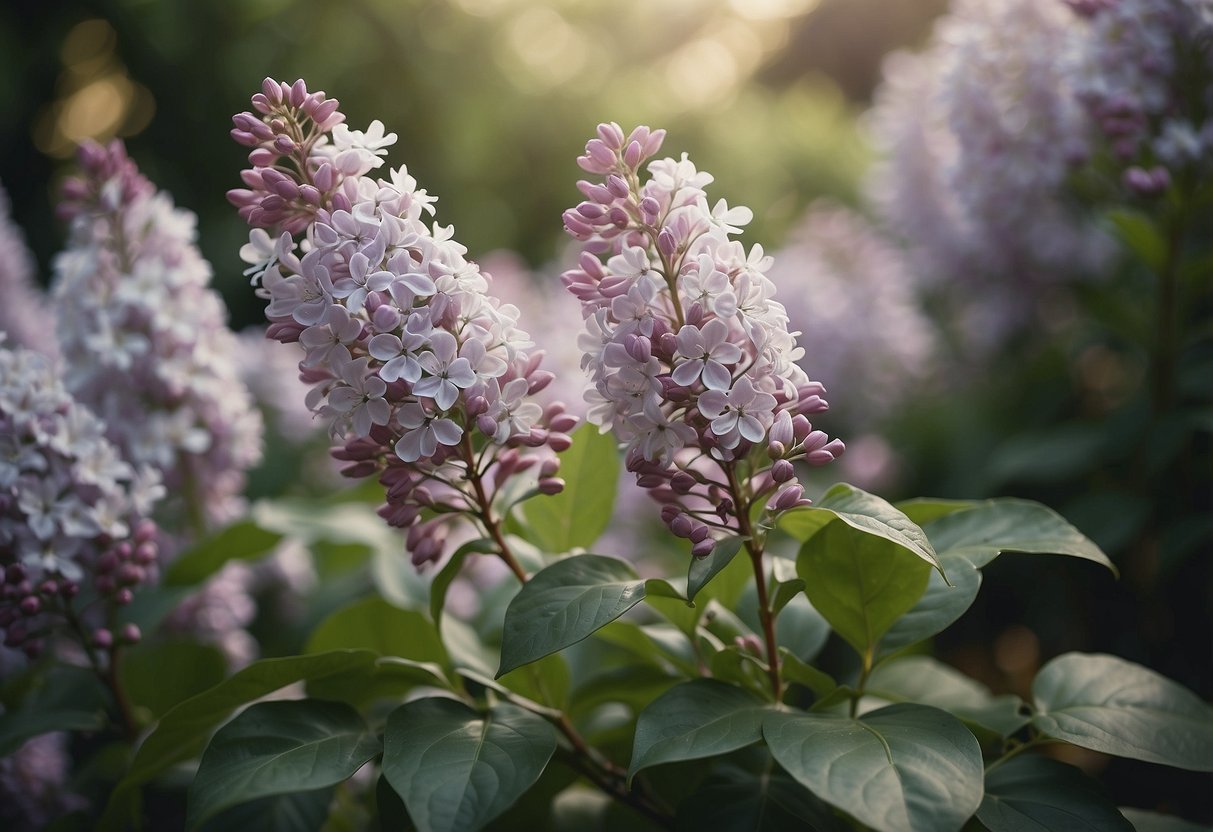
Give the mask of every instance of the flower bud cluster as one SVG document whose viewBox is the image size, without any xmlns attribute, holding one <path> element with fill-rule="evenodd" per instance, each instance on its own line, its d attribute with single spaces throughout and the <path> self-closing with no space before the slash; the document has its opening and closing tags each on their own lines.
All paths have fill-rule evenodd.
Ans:
<svg viewBox="0 0 1213 832">
<path fill-rule="evenodd" d="M 714 177 L 698 170 L 686 156 L 651 161 L 644 179 L 640 166 L 659 151 L 665 133 L 640 126 L 627 135 L 614 123 L 601 125 L 577 163 L 603 181 L 577 183 L 586 200 L 564 213 L 565 229 L 585 245 L 577 267 L 562 274 L 563 285 L 581 301 L 586 330 L 578 339 L 589 381 L 589 421 L 627 441 L 627 466 L 663 505 L 662 517 L 675 535 L 691 540 L 694 555 L 707 555 L 714 543 L 709 526 L 732 530 L 748 526 L 747 506 L 736 505 L 743 492 L 746 504 L 770 496 L 769 508 L 776 512 L 806 502 L 790 467 L 793 459 L 824 465 L 843 451 L 842 443 L 813 430 L 806 416 L 826 409 L 823 386 L 810 380 L 796 362 L 803 357 L 767 273 L 772 261 L 757 244 L 748 252 L 733 236 L 752 219 L 752 211 L 720 201 L 710 208 L 704 189 Z M 749 467 L 745 483 L 732 476 L 741 462 Z"/>
<path fill-rule="evenodd" d="M 188 514 L 195 527 L 225 521 L 240 510 L 245 471 L 261 459 L 261 418 L 239 376 L 240 344 L 226 326 L 226 310 L 220 297 L 209 285 L 211 269 L 195 247 L 195 217 L 175 207 L 140 174 L 119 142 L 106 147 L 87 145 L 80 150 L 81 175 L 65 184 L 59 213 L 72 221 L 69 247 L 56 258 L 53 291 L 68 389 L 103 420 L 109 437 L 132 464 L 153 466 L 162 473 L 166 486 L 184 502 L 173 507 Z"/>
<path fill-rule="evenodd" d="M 0 345 L 0 568 L 0 627 L 4 632 L 4 645 L 38 653 L 44 636 L 61 627 L 76 597 L 83 594 L 109 608 L 130 603 L 135 589 L 155 577 L 158 558 L 156 525 L 146 518 L 164 492 L 155 469 L 128 465 L 104 435 L 104 425 L 66 392 L 52 361 L 39 353 Z M 76 635 L 105 650 L 115 645 L 115 635 L 101 628 Z M 138 630 L 118 633 L 118 641 L 138 641 Z"/>
<path fill-rule="evenodd" d="M 441 557 L 447 532 L 444 514 L 485 515 L 495 496 L 518 474 L 534 468 L 540 492 L 555 493 L 563 487 L 554 453 L 566 449 L 576 420 L 558 401 L 543 407 L 531 399 L 553 380 L 518 324 L 519 310 L 489 295 L 490 276 L 464 257 L 467 250 L 453 239 L 453 228 L 426 224 L 434 203 L 402 166 L 384 179 L 367 176 L 396 135 L 383 136 L 378 121 L 365 134 L 345 129 L 321 92 L 307 94 L 301 81 L 289 86 L 268 80 L 253 101 L 264 129 L 252 126 L 248 112 L 235 118 L 239 141 L 270 132 L 300 138 L 290 156 L 292 181 L 302 196 L 278 214 L 278 201 L 243 212 L 254 228 L 242 253 L 268 302 L 269 338 L 301 344 L 306 353 L 300 366 L 303 379 L 313 385 L 307 403 L 344 443 L 333 451 L 349 477 L 378 476 L 388 493 L 381 515 L 391 524 L 408 530 L 408 548 L 418 566 Z M 275 182 L 281 158 L 255 152 L 244 181 Z M 231 197 L 243 209 L 251 197 L 239 192 Z M 272 239 L 264 228 L 282 232 Z"/>
</svg>

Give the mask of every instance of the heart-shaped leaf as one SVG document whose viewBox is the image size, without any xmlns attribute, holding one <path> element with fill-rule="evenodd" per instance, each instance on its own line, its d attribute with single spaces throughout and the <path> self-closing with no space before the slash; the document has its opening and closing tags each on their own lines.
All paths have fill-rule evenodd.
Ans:
<svg viewBox="0 0 1213 832">
<path fill-rule="evenodd" d="M 645 595 L 645 581 L 638 578 L 632 565 L 619 559 L 596 555 L 580 555 L 560 560 L 537 573 L 526 583 L 510 603 L 505 613 L 501 661 L 498 677 L 520 666 L 565 648 L 587 637 L 637 604 Z"/>
<path fill-rule="evenodd" d="M 555 731 L 544 719 L 510 704 L 500 704 L 484 716 L 451 699 L 430 698 L 412 701 L 394 710 L 387 719 L 383 765 L 384 776 L 403 800 L 419 832 L 474 832 L 502 813 L 536 782 L 556 748 Z"/>
<path fill-rule="evenodd" d="M 1069 653 L 1052 660 L 1041 669 L 1031 687 L 1038 712 L 1031 721 L 1036 728 L 1049 736 L 1104 753 L 1198 771 L 1213 771 L 1213 709 L 1184 687 L 1144 667 L 1110 655 Z"/>
<path fill-rule="evenodd" d="M 827 714 L 787 713 L 767 714 L 762 731 L 773 756 L 792 776 L 820 798 L 880 832 L 947 832 L 959 830 L 980 805 L 983 791 L 983 763 L 977 739 L 956 719 L 942 710 L 919 705 L 899 704 L 877 710 L 857 719 Z"/>
<path fill-rule="evenodd" d="M 381 750 L 378 738 L 369 732 L 360 715 L 347 704 L 314 700 L 264 702 L 252 706 L 218 731 L 207 748 L 189 791 L 187 827 L 194 828 L 222 810 L 265 797 L 321 789 L 344 781 Z"/>
</svg>

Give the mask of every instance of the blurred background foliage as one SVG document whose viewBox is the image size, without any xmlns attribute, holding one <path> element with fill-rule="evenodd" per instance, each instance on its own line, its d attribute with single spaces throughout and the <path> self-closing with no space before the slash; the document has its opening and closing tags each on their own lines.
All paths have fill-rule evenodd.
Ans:
<svg viewBox="0 0 1213 832">
<path fill-rule="evenodd" d="M 355 129 L 377 118 L 400 136 L 390 163 L 405 163 L 438 201 L 438 220 L 453 224 L 474 257 L 509 249 L 556 286 L 551 266 L 567 248 L 559 213 L 577 201 L 575 157 L 600 120 L 667 127 L 666 152 L 686 151 L 717 179 L 711 194 L 756 211 L 745 239 L 778 251 L 814 199 L 860 207 L 863 177 L 872 160 L 861 117 L 878 83 L 885 54 L 924 42 L 944 0 L 657 0 L 641 2 L 490 0 L 217 0 L 206 2 L 7 0 L 0 14 L 0 176 L 46 280 L 65 231 L 52 215 L 53 194 L 78 140 L 122 136 L 146 175 L 199 216 L 200 244 L 238 329 L 261 323 L 261 305 L 248 286 L 236 253 L 248 231 L 223 197 L 244 164 L 244 151 L 227 137 L 231 114 L 243 109 L 263 77 L 302 78 L 339 98 Z M 1051 504 L 1107 549 L 1123 571 L 1119 582 L 1081 564 L 1005 558 L 992 568 L 979 601 L 936 647 L 941 656 L 1000 690 L 1021 690 L 1042 661 L 1067 649 L 1105 650 L 1151 666 L 1208 697 L 1213 696 L 1213 579 L 1209 393 L 1213 371 L 1208 337 L 1178 372 L 1178 406 L 1151 409 L 1149 356 L 1154 284 L 1130 264 L 1104 282 L 1041 301 L 1034 326 L 979 360 L 959 353 L 881 421 L 879 432 L 898 463 L 880 488 L 886 497 L 1020 495 Z M 1114 788 L 1136 788 L 1191 815 L 1209 811 L 1190 778 L 1125 765 L 1108 773 Z M 1211 331 L 1207 279 L 1187 313 L 1195 331 Z M 296 470 L 291 447 L 271 438 L 268 470 Z M 822 427 L 850 442 L 845 412 L 824 417 Z M 274 490 L 292 479 L 280 474 L 255 480 Z"/>
</svg>

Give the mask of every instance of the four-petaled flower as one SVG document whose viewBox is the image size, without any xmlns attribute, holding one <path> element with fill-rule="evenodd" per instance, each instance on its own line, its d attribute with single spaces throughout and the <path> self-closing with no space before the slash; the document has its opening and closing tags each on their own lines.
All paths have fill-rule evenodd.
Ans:
<svg viewBox="0 0 1213 832">
<path fill-rule="evenodd" d="M 723 446 L 730 449 L 737 446 L 742 438 L 755 443 L 763 442 L 767 426 L 771 425 L 776 399 L 772 395 L 755 389 L 748 376 L 743 376 L 730 391 L 708 390 L 699 397 L 698 406 L 700 413 L 711 421 L 711 431 L 720 439 Z"/>
<path fill-rule="evenodd" d="M 721 319 L 712 319 L 701 328 L 689 325 L 683 326 L 676 335 L 677 355 L 688 359 L 675 368 L 672 374 L 673 381 L 684 387 L 689 387 L 702 377 L 703 383 L 709 390 L 727 391 L 732 383 L 732 375 L 725 365 L 737 363 L 743 355 L 740 346 L 729 341 L 729 326 Z"/>
</svg>

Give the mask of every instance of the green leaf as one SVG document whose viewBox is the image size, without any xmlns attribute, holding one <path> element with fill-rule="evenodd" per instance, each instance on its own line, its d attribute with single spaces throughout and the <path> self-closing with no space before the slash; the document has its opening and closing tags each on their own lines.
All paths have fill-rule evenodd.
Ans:
<svg viewBox="0 0 1213 832">
<path fill-rule="evenodd" d="M 720 680 L 733 683 L 768 701 L 772 698 L 772 693 L 765 661 L 749 652 L 732 645 L 711 654 L 709 666 L 712 676 Z"/>
<path fill-rule="evenodd" d="M 710 679 L 696 679 L 673 687 L 646 707 L 638 717 L 628 778 L 630 782 L 637 772 L 652 765 L 718 756 L 762 740 L 762 718 L 769 710 L 762 701 L 734 686 Z"/>
<path fill-rule="evenodd" d="M 571 678 L 567 663 L 561 654 L 552 654 L 534 662 L 530 663 L 507 674 L 500 679 L 501 685 L 535 702 L 559 710 L 567 709 Z"/>
<path fill-rule="evenodd" d="M 808 688 L 819 698 L 827 696 L 838 687 L 837 683 L 829 674 L 806 663 L 785 648 L 781 648 L 780 652 L 783 675 L 787 681 L 800 684 Z"/>
<path fill-rule="evenodd" d="M 332 786 L 311 791 L 271 796 L 230 808 L 215 816 L 201 827 L 200 832 L 231 832 L 235 830 L 255 830 L 259 832 L 319 832 L 326 822 L 334 791 Z"/>
<path fill-rule="evenodd" d="M 1166 241 L 1149 215 L 1126 208 L 1109 211 L 1106 216 L 1123 242 L 1145 264 L 1154 271 L 1161 271 L 1164 265 L 1168 246 Z"/>
<path fill-rule="evenodd" d="M 692 558 L 689 568 L 687 583 L 687 598 L 693 602 L 696 596 L 715 577 L 728 566 L 741 549 L 744 541 L 739 537 L 729 537 L 718 541 L 709 554 L 703 558 Z"/>
<path fill-rule="evenodd" d="M 1104 753 L 1198 771 L 1213 771 L 1213 709 L 1184 687 L 1144 667 L 1110 655 L 1069 653 L 1046 663 L 1033 682 L 1032 691 L 1038 711 L 1031 723 L 1046 735 Z"/>
<path fill-rule="evenodd" d="M 906 656 L 878 666 L 870 675 L 866 687 L 867 694 L 893 702 L 910 701 L 943 709 L 964 720 L 978 725 L 1002 736 L 1013 734 L 1029 722 L 1031 718 L 1020 713 L 1024 703 L 1015 695 L 994 696 L 985 686 L 947 665 L 927 656 Z"/>
<path fill-rule="evenodd" d="M 992 767 L 985 777 L 985 795 L 976 816 L 991 832 L 1044 832 L 1061 829 L 1077 832 L 1132 832 L 1132 827 L 1105 795 L 1097 783 L 1072 766 L 1037 755 L 1023 755 Z"/>
<path fill-rule="evenodd" d="M 118 792 L 138 786 L 170 766 L 191 759 L 203 750 L 211 731 L 237 708 L 295 682 L 315 680 L 350 673 L 369 673 L 377 657 L 370 651 L 343 651 L 261 660 L 250 665 L 212 688 L 186 700 L 168 711 L 137 751 L 127 775 L 119 785 Z"/>
<path fill-rule="evenodd" d="M 823 714 L 768 714 L 762 730 L 774 757 L 790 774 L 820 798 L 880 832 L 946 832 L 959 829 L 980 805 L 983 791 L 983 767 L 979 743 L 960 721 L 943 711 L 921 705 L 898 704 L 872 712 L 859 719 Z"/>
<path fill-rule="evenodd" d="M 619 455 L 612 434 L 600 434 L 593 425 L 585 425 L 573 433 L 573 445 L 560 455 L 560 475 L 565 482 L 565 488 L 554 496 L 541 495 L 522 503 L 522 512 L 534 543 L 549 553 L 565 553 L 576 547 L 587 547 L 593 544 L 607 527 L 612 514 L 620 468 Z"/>
<path fill-rule="evenodd" d="M 665 579 L 648 579 L 645 584 L 645 602 L 684 633 L 689 636 L 694 634 L 703 610 L 689 601 Z"/>
<path fill-rule="evenodd" d="M 579 555 L 557 561 L 533 576 L 512 600 L 505 613 L 501 662 L 498 678 L 513 669 L 576 643 L 620 616 L 645 597 L 645 581 L 637 577 L 633 566 L 619 559 L 596 555 Z"/>
<path fill-rule="evenodd" d="M 164 582 L 168 586 L 198 584 L 219 570 L 230 560 L 254 560 L 267 554 L 283 539 L 283 534 L 265 529 L 252 520 L 244 520 L 231 525 L 183 553 L 170 564 L 166 571 Z"/>
<path fill-rule="evenodd" d="M 910 552 L 941 571 L 934 548 L 924 532 L 899 510 L 884 500 L 847 484 L 833 485 L 814 506 L 794 510 L 785 513 L 779 526 L 802 542 L 806 541 L 837 519 L 857 530 L 880 537 Z"/>
<path fill-rule="evenodd" d="M 731 764 L 724 764 L 704 781 L 696 791 L 679 805 L 677 813 L 678 830 L 710 830 L 714 832 L 850 832 L 851 827 L 795 780 L 771 765 L 767 771 L 756 772 Z"/>
<path fill-rule="evenodd" d="M 603 627 L 595 634 L 596 638 L 626 649 L 639 659 L 664 668 L 671 665 L 684 675 L 697 676 L 699 662 L 691 642 L 685 633 L 670 625 L 657 624 L 651 625 L 639 625 L 629 621 L 617 620 Z"/>
<path fill-rule="evenodd" d="M 960 618 L 975 601 L 982 583 L 982 573 L 964 557 L 950 552 L 939 552 L 940 558 L 952 583 L 950 587 L 938 572 L 931 572 L 923 595 L 913 607 L 896 621 L 880 639 L 880 652 L 886 655 L 938 634 Z"/>
<path fill-rule="evenodd" d="M 903 513 L 913 522 L 921 527 L 934 520 L 953 513 L 971 508 L 978 504 L 975 500 L 954 500 L 935 498 L 912 498 L 894 504 L 894 507 Z"/>
<path fill-rule="evenodd" d="M 980 502 L 973 508 L 948 515 L 930 523 L 924 528 L 938 552 L 946 552 L 949 557 L 963 556 L 976 567 L 983 567 L 1003 553 L 1012 552 L 1032 554 L 1060 554 L 1086 559 L 1103 565 L 1115 572 L 1115 567 L 1099 547 L 1051 509 L 1037 503 L 1019 499 L 1003 498 Z"/>
<path fill-rule="evenodd" d="M 928 563 L 885 537 L 862 531 L 840 520 L 834 520 L 818 531 L 802 545 L 797 561 L 797 568 L 806 585 L 805 592 L 812 605 L 836 631 L 863 655 L 873 650 L 877 642 L 901 616 L 915 606 L 926 590 L 930 569 Z"/>
<path fill-rule="evenodd" d="M 1209 826 L 1195 823 L 1176 817 L 1134 808 L 1121 807 L 1120 811 L 1137 832 L 1210 832 L 1213 828 Z"/>
<path fill-rule="evenodd" d="M 449 667 L 450 660 L 433 623 L 422 612 L 401 609 L 377 597 L 370 597 L 350 604 L 332 613 L 319 624 L 308 640 L 307 653 L 320 653 L 341 649 L 363 649 L 372 650 L 382 656 L 396 656 L 422 662 L 432 662 Z"/>
<path fill-rule="evenodd" d="M 183 640 L 142 644 L 123 651 L 119 665 L 120 674 L 126 694 L 133 704 L 147 708 L 153 717 L 159 717 L 180 702 L 221 682 L 227 674 L 227 661 L 223 653 L 216 647 Z"/>
<path fill-rule="evenodd" d="M 431 582 L 429 607 L 431 619 L 435 622 L 435 628 L 440 627 L 448 589 L 460 571 L 467 555 L 475 553 L 491 553 L 496 550 L 494 542 L 487 538 L 478 538 L 459 546 Z"/>
<path fill-rule="evenodd" d="M 30 689 L 26 693 L 19 709 L 0 714 L 0 758 L 17 750 L 28 740 L 39 735 L 56 731 L 97 731 L 107 725 L 106 697 L 95 674 L 85 668 L 58 666 L 35 679 Z"/>
<path fill-rule="evenodd" d="M 432 698 L 413 701 L 394 710 L 387 719 L 383 765 L 384 775 L 403 800 L 414 823 L 421 832 L 472 832 L 502 813 L 536 782 L 556 748 L 555 730 L 542 718 L 509 704 L 500 704 L 484 716 L 453 700 Z"/>
<path fill-rule="evenodd" d="M 261 702 L 247 709 L 217 732 L 205 752 L 189 790 L 187 827 L 195 828 L 212 816 L 229 807 L 267 797 L 325 788 L 346 780 L 380 751 L 379 739 L 370 733 L 360 715 L 346 704 L 316 700 Z"/>
</svg>

